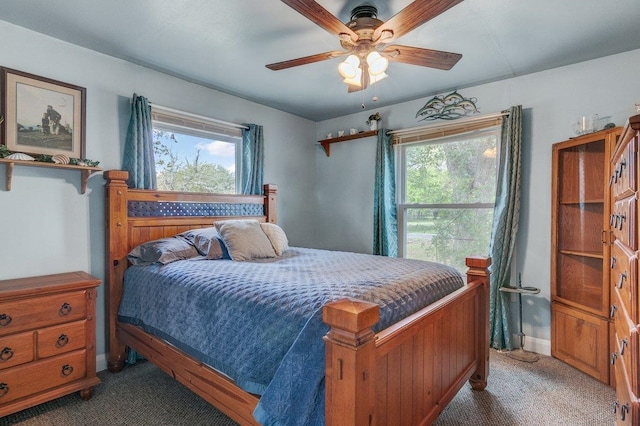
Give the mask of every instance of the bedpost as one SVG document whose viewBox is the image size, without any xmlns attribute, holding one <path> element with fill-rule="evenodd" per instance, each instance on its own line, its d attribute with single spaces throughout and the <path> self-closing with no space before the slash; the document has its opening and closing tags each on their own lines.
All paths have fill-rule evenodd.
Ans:
<svg viewBox="0 0 640 426">
<path fill-rule="evenodd" d="M 127 192 L 128 188 L 126 182 L 129 172 L 117 170 L 108 170 L 103 175 L 107 181 L 105 185 L 106 207 L 105 213 L 107 230 L 106 237 L 106 251 L 107 255 L 106 264 L 106 270 L 107 284 L 106 289 L 107 311 L 108 353 L 107 366 L 110 371 L 119 371 L 124 367 L 125 355 L 125 345 L 121 344 L 116 335 L 116 324 L 118 310 L 122 294 L 123 278 L 124 272 L 127 266 Z"/>
<path fill-rule="evenodd" d="M 265 208 L 265 214 L 267 217 L 267 222 L 277 224 L 277 190 L 278 188 L 276 184 L 264 184 L 263 191 L 264 189 L 264 196 L 266 197 Z"/>
<path fill-rule="evenodd" d="M 489 314 L 490 274 L 489 267 L 491 264 L 491 258 L 487 257 L 474 257 L 466 257 L 466 266 L 470 267 L 467 273 L 467 282 L 478 281 L 482 283 L 479 300 L 480 305 L 478 307 L 482 321 L 475 325 L 478 327 L 476 335 L 479 339 L 477 348 L 478 352 L 478 367 L 469 380 L 469 382 L 474 390 L 484 390 L 487 384 L 487 379 L 489 372 Z"/>
<path fill-rule="evenodd" d="M 323 319 L 331 328 L 325 337 L 326 361 L 325 383 L 326 387 L 326 426 L 370 425 L 372 421 L 375 401 L 375 334 L 370 327 L 379 321 L 379 308 L 377 304 L 350 299 L 343 299 L 324 305 L 323 310 Z"/>
</svg>

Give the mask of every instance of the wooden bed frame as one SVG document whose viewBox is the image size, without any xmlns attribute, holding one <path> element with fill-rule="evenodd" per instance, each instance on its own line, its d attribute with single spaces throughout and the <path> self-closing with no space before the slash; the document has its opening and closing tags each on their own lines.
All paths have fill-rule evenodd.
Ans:
<svg viewBox="0 0 640 426">
<path fill-rule="evenodd" d="M 468 285 L 377 334 L 370 329 L 379 319 L 378 305 L 349 299 L 329 303 L 323 307 L 323 319 L 331 328 L 326 337 L 326 425 L 430 425 L 468 379 L 474 390 L 484 390 L 489 370 L 488 301 L 490 259 L 483 257 L 466 258 Z M 135 202 L 239 203 L 264 206 L 264 213 L 253 217 L 261 221 L 276 222 L 277 186 L 264 185 L 264 196 L 196 194 L 127 189 L 127 171 L 112 170 L 104 173 L 106 184 L 106 211 L 108 346 L 108 369 L 119 372 L 124 366 L 126 345 L 132 347 L 153 363 L 240 424 L 257 424 L 252 414 L 259 398 L 240 389 L 229 378 L 185 354 L 161 339 L 146 333 L 139 327 L 117 321 L 117 313 L 122 293 L 124 271 L 128 266 L 127 253 L 142 242 L 173 235 L 190 229 L 211 226 L 214 221 L 233 218 L 229 216 L 147 217 L 129 217 L 127 204 Z"/>
</svg>

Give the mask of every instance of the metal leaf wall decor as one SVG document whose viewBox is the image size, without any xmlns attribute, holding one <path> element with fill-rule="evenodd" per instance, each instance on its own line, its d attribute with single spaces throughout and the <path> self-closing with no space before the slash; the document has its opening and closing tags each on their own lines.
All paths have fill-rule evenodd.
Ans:
<svg viewBox="0 0 640 426">
<path fill-rule="evenodd" d="M 416 114 L 416 118 L 420 121 L 441 119 L 444 120 L 454 120 L 472 114 L 480 112 L 476 106 L 477 98 L 465 98 L 456 91 L 446 95 L 438 95 L 429 100 Z"/>
</svg>

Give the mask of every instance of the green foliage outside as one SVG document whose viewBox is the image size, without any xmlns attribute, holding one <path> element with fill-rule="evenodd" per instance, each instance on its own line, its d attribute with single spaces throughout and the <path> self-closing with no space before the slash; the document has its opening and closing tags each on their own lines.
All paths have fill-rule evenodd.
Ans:
<svg viewBox="0 0 640 426">
<path fill-rule="evenodd" d="M 159 190 L 194 192 L 223 193 L 235 193 L 235 174 L 221 165 L 204 162 L 200 161 L 200 149 L 196 148 L 192 157 L 180 158 L 172 149 L 174 144 L 179 143 L 180 134 L 153 129 L 154 143 L 154 152 L 156 163 L 157 186 Z"/>
<path fill-rule="evenodd" d="M 484 153 L 496 147 L 496 137 L 492 135 L 475 139 L 434 144 L 415 145 L 406 148 L 406 189 L 405 204 L 421 204 L 440 205 L 427 208 L 407 208 L 407 242 L 406 257 L 425 260 L 430 260 L 451 265 L 464 272 L 466 268 L 464 258 L 469 255 L 488 255 L 493 213 L 493 208 L 469 208 L 468 204 L 483 203 L 493 204 L 495 198 L 496 160 Z M 465 203 L 465 207 L 455 205 Z"/>
</svg>

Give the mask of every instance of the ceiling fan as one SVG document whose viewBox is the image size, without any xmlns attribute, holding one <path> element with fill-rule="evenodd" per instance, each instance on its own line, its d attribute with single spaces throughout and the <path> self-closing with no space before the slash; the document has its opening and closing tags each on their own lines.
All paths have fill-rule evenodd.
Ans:
<svg viewBox="0 0 640 426">
<path fill-rule="evenodd" d="M 461 59 L 461 54 L 394 44 L 389 44 L 417 27 L 439 15 L 464 0 L 416 0 L 385 22 L 377 19 L 377 10 L 375 6 L 367 4 L 355 7 L 351 14 L 351 20 L 345 24 L 313 0 L 281 0 L 286 4 L 313 22 L 339 38 L 343 50 L 336 50 L 266 65 L 270 70 L 280 70 L 345 56 L 349 58 L 339 66 L 339 70 L 348 85 L 349 92 L 362 90 L 385 77 L 386 66 L 392 61 L 444 70 L 449 70 Z"/>
</svg>

